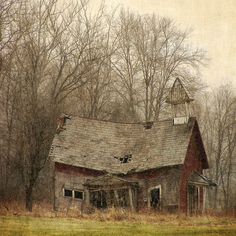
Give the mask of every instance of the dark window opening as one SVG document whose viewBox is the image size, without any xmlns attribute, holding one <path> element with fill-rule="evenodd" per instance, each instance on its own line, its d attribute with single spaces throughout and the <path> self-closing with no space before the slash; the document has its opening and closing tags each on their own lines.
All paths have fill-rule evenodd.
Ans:
<svg viewBox="0 0 236 236">
<path fill-rule="evenodd" d="M 115 157 L 117 156 L 113 157 L 117 159 L 121 162 L 119 163 L 129 163 L 132 159 L 132 154 L 128 154 L 126 155 L 122 156 L 124 157 Z"/>
<path fill-rule="evenodd" d="M 151 195 L 150 198 L 151 201 L 150 202 L 151 207 L 154 209 L 160 209 L 160 188 L 154 188 L 156 189 L 152 189 L 150 195 Z"/>
<path fill-rule="evenodd" d="M 75 190 L 74 193 L 74 198 L 83 200 L 83 193 L 84 192 L 80 191 Z"/>
<path fill-rule="evenodd" d="M 129 193 L 128 189 L 117 189 L 115 190 L 104 190 L 94 191 L 90 192 L 90 201 L 91 205 L 97 208 L 101 209 L 105 209 L 109 207 L 118 207 L 127 208 L 130 206 Z"/>
<path fill-rule="evenodd" d="M 97 191 L 91 192 L 91 196 L 90 200 L 91 204 L 97 208 L 98 208 L 102 209 L 107 208 L 107 195 L 106 197 L 107 193 L 105 191 L 101 190 L 102 191 Z"/>
<path fill-rule="evenodd" d="M 67 197 L 72 197 L 73 195 L 72 190 L 66 189 L 64 189 L 64 196 Z"/>
<path fill-rule="evenodd" d="M 119 189 L 117 192 L 118 202 L 118 206 L 124 208 L 130 207 L 129 206 L 130 202 L 129 201 L 129 194 L 128 189 Z"/>
</svg>

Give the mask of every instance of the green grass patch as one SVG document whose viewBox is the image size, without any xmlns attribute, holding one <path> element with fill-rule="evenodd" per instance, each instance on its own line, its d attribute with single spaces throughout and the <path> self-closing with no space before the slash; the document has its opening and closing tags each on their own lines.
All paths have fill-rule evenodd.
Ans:
<svg viewBox="0 0 236 236">
<path fill-rule="evenodd" d="M 3 236 L 54 236 L 102 236 L 106 235 L 117 236 L 129 236 L 133 235 L 137 236 L 146 235 L 156 236 L 175 235 L 200 236 L 236 236 L 236 224 L 234 223 L 222 225 L 210 225 L 206 224 L 190 225 L 177 225 L 170 222 L 165 224 L 141 222 L 128 222 L 124 221 L 118 222 L 110 221 L 104 222 L 93 220 L 76 219 L 54 218 L 46 218 L 26 217 L 22 216 L 18 217 L 14 216 L 9 216 L 7 217 L 0 217 L 0 235 Z"/>
</svg>

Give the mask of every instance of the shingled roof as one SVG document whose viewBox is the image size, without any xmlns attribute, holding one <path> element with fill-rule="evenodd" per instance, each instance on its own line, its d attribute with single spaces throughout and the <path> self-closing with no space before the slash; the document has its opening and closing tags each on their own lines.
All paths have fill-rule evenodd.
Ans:
<svg viewBox="0 0 236 236">
<path fill-rule="evenodd" d="M 80 167 L 102 171 L 113 174 L 125 174 L 129 172 L 138 172 L 150 169 L 158 168 L 183 164 L 185 159 L 186 154 L 193 128 L 196 123 L 196 118 L 190 118 L 188 124 L 177 125 L 173 125 L 173 119 L 165 120 L 154 123 L 151 129 L 145 129 L 143 124 L 137 124 L 117 123 L 106 121 L 102 121 L 77 117 L 72 117 L 72 119 L 67 121 L 65 127 L 66 129 L 55 135 L 50 155 L 54 162 Z M 128 157 L 127 163 L 121 163 L 120 158 Z"/>
</svg>

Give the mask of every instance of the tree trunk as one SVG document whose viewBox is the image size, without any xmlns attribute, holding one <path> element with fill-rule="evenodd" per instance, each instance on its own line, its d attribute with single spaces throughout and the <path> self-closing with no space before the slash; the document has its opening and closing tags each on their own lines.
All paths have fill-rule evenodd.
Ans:
<svg viewBox="0 0 236 236">
<path fill-rule="evenodd" d="M 148 122 L 149 120 L 148 109 L 148 105 L 149 91 L 148 92 L 149 87 L 146 82 L 145 100 L 145 122 Z"/>
<path fill-rule="evenodd" d="M 26 209 L 31 212 L 32 212 L 33 204 L 33 187 L 34 186 L 30 185 L 26 188 L 26 194 L 25 199 Z"/>
</svg>

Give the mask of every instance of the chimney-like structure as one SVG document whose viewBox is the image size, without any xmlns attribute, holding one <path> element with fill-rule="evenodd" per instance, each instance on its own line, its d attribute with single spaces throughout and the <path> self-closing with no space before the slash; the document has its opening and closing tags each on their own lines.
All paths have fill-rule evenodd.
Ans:
<svg viewBox="0 0 236 236">
<path fill-rule="evenodd" d="M 167 97 L 166 102 L 170 104 L 171 104 L 172 109 L 174 118 L 174 124 L 180 124 L 187 123 L 190 116 L 190 111 L 189 106 L 190 102 L 194 101 L 194 100 L 190 95 L 190 94 L 187 89 L 184 85 L 182 81 L 177 77 L 173 84 L 173 85 Z M 184 109 L 184 115 L 182 114 L 181 116 L 181 111 L 183 114 L 183 112 L 182 110 Z"/>
<path fill-rule="evenodd" d="M 145 129 L 151 129 L 153 125 L 153 122 L 151 121 L 147 122 L 145 122 L 144 125 Z"/>
<path fill-rule="evenodd" d="M 72 117 L 67 114 L 62 113 L 58 118 L 57 121 L 57 128 L 56 132 L 59 133 L 64 130 L 65 130 L 65 127 L 64 127 L 66 123 L 67 118 L 68 119 L 72 119 L 70 118 Z"/>
</svg>

